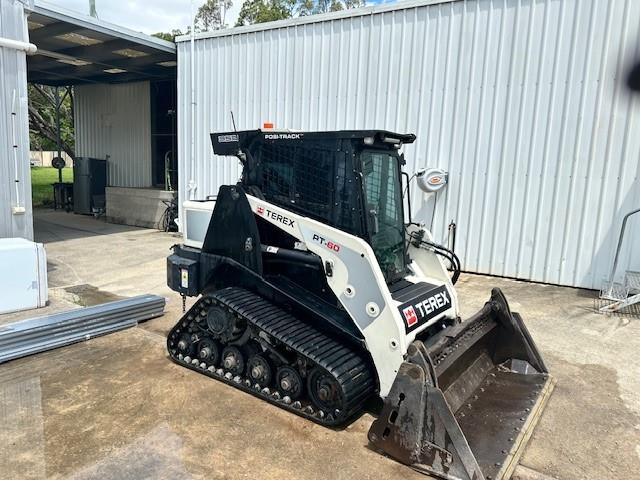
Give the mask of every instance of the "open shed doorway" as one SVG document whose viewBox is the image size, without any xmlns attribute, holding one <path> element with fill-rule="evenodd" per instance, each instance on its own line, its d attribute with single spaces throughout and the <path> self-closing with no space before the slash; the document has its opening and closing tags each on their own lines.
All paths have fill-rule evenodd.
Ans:
<svg viewBox="0 0 640 480">
<path fill-rule="evenodd" d="M 36 119 L 55 145 L 42 155 L 45 169 L 40 174 L 41 189 L 48 205 L 79 213 L 104 217 L 107 221 L 131 226 L 162 229 L 176 224 L 166 221 L 167 211 L 174 208 L 177 182 L 176 135 L 176 73 L 177 61 L 175 44 L 49 4 L 36 1 L 27 11 L 29 38 L 37 47 L 37 51 L 27 59 L 27 80 L 32 91 L 44 90 L 64 96 L 63 107 L 72 117 L 71 125 L 57 122 L 55 114 Z M 51 172 L 51 157 L 62 157 L 67 165 L 62 171 L 62 183 L 57 172 Z M 53 183 L 67 184 L 63 194 L 54 199 Z"/>
<path fill-rule="evenodd" d="M 153 81 L 150 85 L 151 105 L 151 132 L 152 170 L 154 186 L 170 191 L 175 191 L 178 185 L 177 180 L 178 171 L 177 166 L 177 122 L 176 99 L 177 92 L 175 80 Z"/>
</svg>

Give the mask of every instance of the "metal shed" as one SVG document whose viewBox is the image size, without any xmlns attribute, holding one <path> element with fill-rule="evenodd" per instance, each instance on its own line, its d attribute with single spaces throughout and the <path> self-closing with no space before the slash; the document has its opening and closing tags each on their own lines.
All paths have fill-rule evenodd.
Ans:
<svg viewBox="0 0 640 480">
<path fill-rule="evenodd" d="M 0 86 L 0 179 L 3 183 L 0 189 L 0 237 L 33 237 L 33 224 L 29 159 L 29 139 L 27 82 L 55 86 L 74 86 L 74 104 L 76 143 L 76 157 L 108 158 L 107 215 L 112 221 L 155 228 L 165 208 L 163 202 L 172 199 L 175 192 L 166 190 L 175 180 L 175 107 L 176 51 L 175 44 L 68 10 L 41 0 L 0 0 Z M 172 176 L 165 174 L 169 163 Z"/>
<path fill-rule="evenodd" d="M 405 149 L 409 174 L 426 165 L 448 169 L 450 184 L 434 198 L 412 188 L 413 216 L 431 226 L 437 239 L 447 242 L 449 223 L 457 224 L 456 250 L 466 271 L 598 289 L 610 268 L 622 216 L 640 204 L 639 160 L 640 136 L 634 134 L 639 125 L 639 101 L 624 88 L 624 77 L 639 48 L 640 4 L 631 0 L 501 0 L 457 1 L 410 1 L 227 30 L 178 39 L 178 85 L 180 200 L 215 194 L 220 184 L 236 182 L 240 171 L 236 160 L 213 159 L 208 133 L 232 129 L 230 111 L 234 112 L 238 129 L 255 128 L 270 120 L 279 128 L 318 130 L 377 128 L 417 133 L 418 141 Z M 626 237 L 620 263 L 628 269 L 640 270 L 640 221 L 634 220 Z"/>
<path fill-rule="evenodd" d="M 171 151 L 171 162 L 175 162 L 174 141 L 175 129 L 168 127 L 168 123 L 175 124 L 175 116 L 167 117 L 167 110 L 175 111 L 176 47 L 173 43 L 75 12 L 41 0 L 37 0 L 29 9 L 28 23 L 30 40 L 38 46 L 38 51 L 27 60 L 28 82 L 57 86 L 74 85 L 74 117 L 76 144 L 76 156 L 107 159 L 106 216 L 112 222 L 155 228 L 165 207 L 162 201 L 169 201 L 175 194 L 167 191 L 165 152 Z"/>
<path fill-rule="evenodd" d="M 33 228 L 29 158 L 29 146 L 27 100 L 26 61 L 26 51 L 35 49 L 28 44 L 27 28 L 24 13 L 24 2 L 16 0 L 1 0 L 0 5 L 0 189 L 0 237 L 20 237 L 33 240 Z"/>
</svg>

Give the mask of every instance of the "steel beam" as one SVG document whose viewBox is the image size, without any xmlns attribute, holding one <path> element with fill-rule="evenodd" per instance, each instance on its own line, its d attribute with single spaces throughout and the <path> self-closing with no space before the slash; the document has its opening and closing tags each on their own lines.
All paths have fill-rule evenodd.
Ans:
<svg viewBox="0 0 640 480">
<path fill-rule="evenodd" d="M 144 295 L 131 298 L 21 321 L 5 325 L 0 328 L 0 363 L 93 338 L 137 325 L 140 322 L 160 316 L 164 313 L 165 298 L 154 295 Z"/>
</svg>

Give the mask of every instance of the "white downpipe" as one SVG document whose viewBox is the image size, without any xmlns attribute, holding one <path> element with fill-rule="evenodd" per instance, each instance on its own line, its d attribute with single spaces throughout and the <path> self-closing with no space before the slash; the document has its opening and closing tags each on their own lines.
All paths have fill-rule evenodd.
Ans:
<svg viewBox="0 0 640 480">
<path fill-rule="evenodd" d="M 190 201 L 194 199 L 197 186 L 194 176 L 195 172 L 195 142 L 196 134 L 195 121 L 196 117 L 195 112 L 196 105 L 195 84 L 195 21 L 194 0 L 191 0 L 190 9 L 191 7 L 191 18 L 190 57 L 190 72 L 191 106 L 191 125 L 190 123 L 191 131 L 190 163 L 188 188 Z"/>
<path fill-rule="evenodd" d="M 37 49 L 36 45 L 26 42 L 0 37 L 0 47 L 13 49 L 15 50 L 22 51 L 26 53 L 31 55 L 36 53 Z"/>
<path fill-rule="evenodd" d="M 17 114 L 17 93 L 15 88 L 12 93 L 12 106 L 11 119 L 12 141 L 12 145 L 14 161 L 14 170 L 15 176 L 14 180 L 16 199 L 16 206 L 13 213 L 21 213 L 20 190 L 20 181 L 18 171 L 19 162 L 18 161 L 18 144 L 16 136 L 16 125 L 15 125 Z"/>
</svg>

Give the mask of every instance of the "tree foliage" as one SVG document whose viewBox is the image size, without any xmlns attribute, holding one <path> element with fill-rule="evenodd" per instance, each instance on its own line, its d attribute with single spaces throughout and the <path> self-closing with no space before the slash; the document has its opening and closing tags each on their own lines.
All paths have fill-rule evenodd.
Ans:
<svg viewBox="0 0 640 480">
<path fill-rule="evenodd" d="M 176 37 L 179 36 L 187 34 L 190 32 L 190 27 L 188 27 L 186 32 L 182 32 L 182 30 L 178 29 L 174 29 L 170 32 L 160 32 L 152 34 L 152 36 L 162 39 L 166 41 L 174 42 Z"/>
<path fill-rule="evenodd" d="M 221 2 L 217 0 L 206 0 L 206 2 L 199 8 L 195 17 L 195 32 L 202 32 L 216 30 L 226 27 L 221 8 Z M 225 9 L 229 8 L 233 5 L 231 0 L 223 0 Z"/>
<path fill-rule="evenodd" d="M 319 14 L 344 10 L 347 9 L 358 8 L 366 6 L 366 2 L 363 0 L 299 0 L 297 3 L 296 13 L 300 16 L 306 16 L 315 14 Z"/>
<path fill-rule="evenodd" d="M 286 19 L 292 17 L 295 9 L 296 4 L 296 0 L 246 0 L 243 4 L 237 21 L 235 26 L 241 26 L 267 22 Z"/>
<path fill-rule="evenodd" d="M 55 87 L 30 84 L 28 88 L 28 105 L 30 136 L 30 148 L 34 150 L 40 150 L 53 151 L 57 150 L 57 142 L 55 98 Z M 61 137 L 61 149 L 73 158 L 75 145 L 74 138 L 73 103 L 73 93 L 72 89 L 59 88 L 61 102 L 60 113 Z"/>
<path fill-rule="evenodd" d="M 286 19 L 296 16 L 305 16 L 362 7 L 366 5 L 365 0 L 245 0 L 241 9 L 236 26 L 240 26 L 267 22 Z"/>
<path fill-rule="evenodd" d="M 325 13 L 366 6 L 366 0 L 244 0 L 235 26 L 242 26 L 286 19 L 294 17 Z M 198 10 L 194 20 L 196 32 L 212 31 L 227 27 L 219 0 L 206 0 Z M 186 32 L 176 28 L 170 32 L 160 32 L 153 35 L 168 41 L 174 41 L 176 36 L 189 34 L 191 27 L 187 27 Z M 232 0 L 223 0 L 225 9 L 231 8 Z"/>
</svg>

